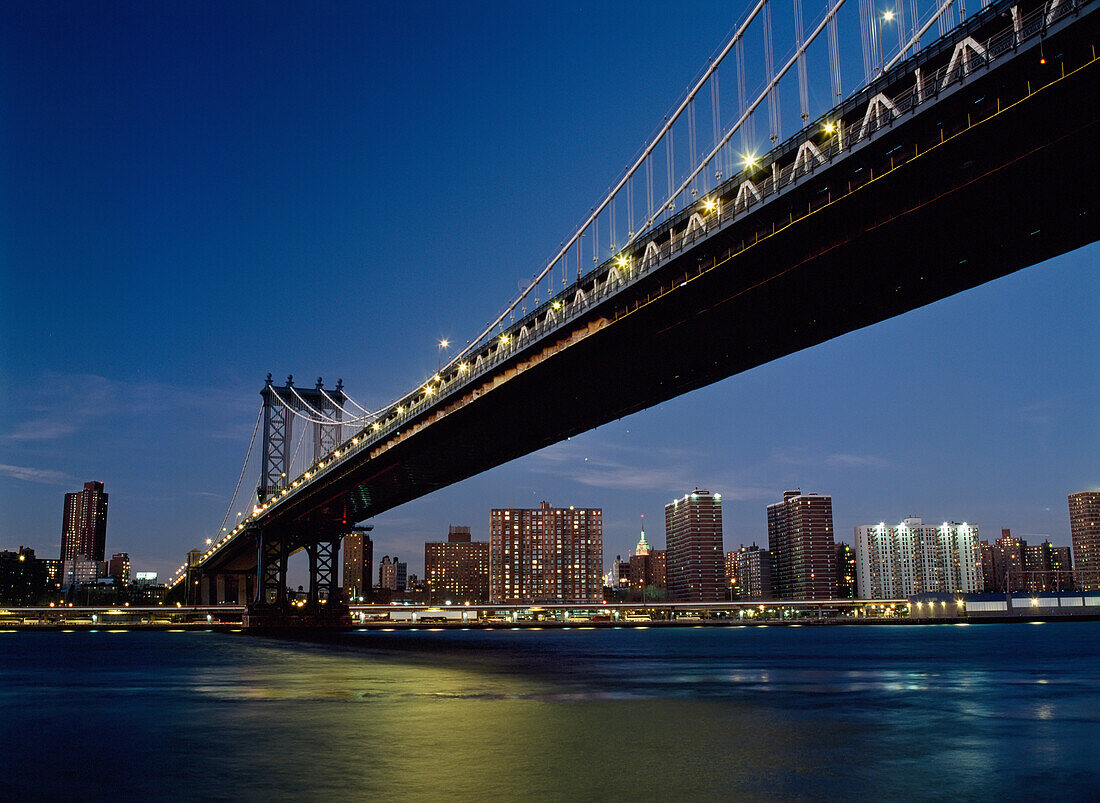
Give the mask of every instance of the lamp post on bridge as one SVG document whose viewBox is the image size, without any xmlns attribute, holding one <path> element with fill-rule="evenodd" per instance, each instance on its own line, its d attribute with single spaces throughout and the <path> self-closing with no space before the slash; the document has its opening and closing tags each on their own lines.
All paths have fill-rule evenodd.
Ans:
<svg viewBox="0 0 1100 803">
<path fill-rule="evenodd" d="M 449 340 L 445 338 L 438 341 L 437 354 L 437 374 L 441 368 L 441 357 L 442 351 L 450 347 Z"/>
<path fill-rule="evenodd" d="M 872 22 L 874 28 L 876 26 L 875 35 L 878 45 L 880 60 L 880 75 L 885 73 L 885 69 L 884 50 L 882 44 L 882 33 L 883 29 L 882 24 L 894 20 L 894 10 L 887 9 L 881 16 L 881 22 L 875 26 L 878 15 L 872 15 Z"/>
</svg>

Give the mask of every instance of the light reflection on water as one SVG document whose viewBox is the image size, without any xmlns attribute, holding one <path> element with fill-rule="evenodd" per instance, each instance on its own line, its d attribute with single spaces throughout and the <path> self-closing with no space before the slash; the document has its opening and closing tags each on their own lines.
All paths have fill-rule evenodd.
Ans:
<svg viewBox="0 0 1100 803">
<path fill-rule="evenodd" d="M 319 645 L 209 633 L 32 633 L 6 639 L 0 657 L 0 737 L 9 771 L 0 777 L 0 798 L 55 796 L 78 788 L 84 797 L 131 794 L 200 798 L 419 796 L 435 799 L 743 798 L 769 797 L 960 798 L 1021 797 L 1041 788 L 1043 796 L 1084 799 L 1099 785 L 1094 746 L 1100 743 L 1100 622 L 1046 627 L 858 627 L 607 630 L 356 632 Z"/>
</svg>

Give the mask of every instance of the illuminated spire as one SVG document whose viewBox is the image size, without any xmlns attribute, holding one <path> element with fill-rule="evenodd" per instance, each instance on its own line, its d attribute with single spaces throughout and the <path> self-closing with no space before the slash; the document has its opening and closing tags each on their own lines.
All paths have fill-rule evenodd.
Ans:
<svg viewBox="0 0 1100 803">
<path fill-rule="evenodd" d="M 644 523 L 644 513 L 641 517 L 643 520 L 643 527 L 641 531 L 641 536 L 634 553 L 637 556 L 649 555 L 650 548 L 645 538 Z"/>
</svg>

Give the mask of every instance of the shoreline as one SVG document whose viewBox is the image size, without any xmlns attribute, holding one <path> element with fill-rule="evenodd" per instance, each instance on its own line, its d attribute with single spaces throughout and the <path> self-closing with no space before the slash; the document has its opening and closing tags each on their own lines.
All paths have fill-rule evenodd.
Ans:
<svg viewBox="0 0 1100 803">
<path fill-rule="evenodd" d="M 0 633 L 23 632 L 204 632 L 241 633 L 249 635 L 278 635 L 368 632 L 494 630 L 603 630 L 607 629 L 726 628 L 863 626 L 1020 624 L 1100 621 L 1100 613 L 1090 614 L 1056 615 L 945 617 L 837 618 L 790 620 L 731 621 L 726 619 L 574 622 L 547 621 L 493 622 L 398 622 L 379 621 L 327 627 L 262 627 L 244 628 L 241 622 L 161 623 L 110 623 L 102 624 L 80 623 L 0 623 Z"/>
</svg>

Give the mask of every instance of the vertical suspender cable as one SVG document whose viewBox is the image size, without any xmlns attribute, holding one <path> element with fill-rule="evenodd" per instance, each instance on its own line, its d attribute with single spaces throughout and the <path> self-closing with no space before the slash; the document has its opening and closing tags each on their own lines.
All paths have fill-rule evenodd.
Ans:
<svg viewBox="0 0 1100 803">
<path fill-rule="evenodd" d="M 872 0 L 860 0 L 859 6 L 862 49 L 865 77 L 865 84 L 869 84 L 874 76 L 875 48 L 873 37 L 873 11 Z"/>
<path fill-rule="evenodd" d="M 593 240 L 593 262 L 598 265 L 599 259 L 599 216 L 597 215 L 592 224 Z"/>
<path fill-rule="evenodd" d="M 748 103 L 746 89 L 746 80 L 743 42 L 739 41 L 736 46 L 735 53 L 735 58 L 737 73 L 738 95 L 738 115 L 742 116 Z M 748 153 L 755 143 L 755 133 L 754 120 L 750 117 L 741 129 L 741 145 L 743 153 Z"/>
<path fill-rule="evenodd" d="M 652 219 L 653 215 L 653 186 L 652 163 L 652 158 L 648 158 L 645 163 L 646 183 L 647 217 Z"/>
<path fill-rule="evenodd" d="M 712 120 L 713 134 L 713 145 L 716 146 L 720 137 L 720 97 L 718 79 L 718 73 L 714 74 L 711 89 Z M 724 167 L 722 158 L 720 154 L 717 160 L 717 169 L 715 173 L 715 178 L 716 182 L 720 182 L 723 176 Z"/>
<path fill-rule="evenodd" d="M 610 249 L 614 251 L 616 239 L 617 226 L 616 225 L 616 215 L 617 195 L 612 201 L 610 211 L 610 226 L 609 233 Z"/>
<path fill-rule="evenodd" d="M 667 133 L 666 144 L 667 183 L 667 191 L 670 197 L 670 201 L 676 200 L 671 197 L 673 186 L 673 156 L 672 152 L 673 146 L 673 133 L 671 129 Z"/>
<path fill-rule="evenodd" d="M 628 228 L 629 236 L 633 236 L 634 230 L 634 184 L 633 177 L 627 186 L 628 224 Z"/>
<path fill-rule="evenodd" d="M 917 0 L 910 0 L 910 18 L 911 22 L 910 29 L 910 33 L 911 37 L 915 36 L 919 22 L 917 7 Z M 919 36 L 917 39 L 917 48 L 919 51 Z"/>
<path fill-rule="evenodd" d="M 832 81 L 832 87 L 834 99 L 834 104 L 842 95 L 841 67 L 840 63 L 838 35 L 835 16 L 827 25 L 828 44 L 830 60 L 830 70 Z M 829 9 L 833 8 L 835 0 L 829 0 Z"/>
<path fill-rule="evenodd" d="M 800 109 L 800 117 L 804 125 L 809 116 L 808 82 L 805 52 L 798 58 L 797 69 L 799 87 Z M 801 48 L 803 43 L 804 35 L 802 0 L 793 0 L 794 6 L 796 37 L 796 47 Z"/>
<path fill-rule="evenodd" d="M 692 169 L 696 166 L 697 148 L 696 135 L 697 137 L 696 125 L 695 102 L 693 101 L 689 106 L 688 110 L 689 152 L 689 164 Z M 692 187 L 691 191 L 693 196 L 697 195 L 697 187 Z"/>
<path fill-rule="evenodd" d="M 774 75 L 774 59 L 771 12 L 771 4 L 770 0 L 765 5 L 763 11 L 763 17 L 765 29 L 765 61 L 766 79 L 770 83 Z M 773 90 L 768 92 L 768 108 L 769 114 L 770 138 L 774 145 L 781 137 L 781 132 L 779 116 L 778 92 Z"/>
</svg>

